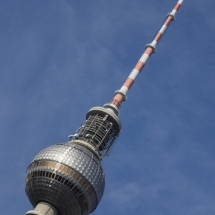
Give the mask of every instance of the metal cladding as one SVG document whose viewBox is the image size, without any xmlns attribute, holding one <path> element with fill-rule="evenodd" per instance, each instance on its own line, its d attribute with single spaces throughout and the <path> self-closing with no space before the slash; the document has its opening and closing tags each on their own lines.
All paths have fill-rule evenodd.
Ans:
<svg viewBox="0 0 215 215">
<path fill-rule="evenodd" d="M 111 104 L 113 104 L 118 108 L 119 108 L 121 104 L 127 97 L 127 93 L 133 84 L 135 80 L 145 65 L 150 56 L 155 52 L 156 46 L 167 29 L 172 21 L 174 21 L 175 17 L 176 14 L 184 0 L 179 0 L 172 11 L 168 14 L 166 19 L 164 22 L 164 23 L 160 29 L 151 43 L 146 45 L 146 48 L 143 54 L 128 77 L 121 88 L 117 92 L 116 90 L 115 95 L 111 102 Z"/>
<path fill-rule="evenodd" d="M 60 215 L 86 215 L 94 211 L 102 197 L 104 191 L 105 183 L 104 173 L 99 159 L 91 151 L 84 147 L 73 142 L 69 142 L 65 144 L 59 144 L 53 145 L 41 151 L 34 159 L 27 169 L 26 184 L 26 193 L 32 205 L 36 208 L 37 202 L 48 202 L 55 206 Z"/>
<path fill-rule="evenodd" d="M 155 52 L 156 46 L 164 33 L 170 24 L 175 18 L 176 13 L 184 0 L 179 0 L 172 12 L 168 14 L 164 23 L 151 43 L 147 45 L 145 51 L 139 60 L 120 90 L 116 91 L 113 99 L 110 103 L 106 104 L 102 107 L 95 107 L 89 110 L 86 116 L 86 121 L 80 127 L 75 134 L 70 135 L 70 141 L 66 143 L 53 145 L 41 151 L 34 159 L 27 169 L 26 184 L 26 193 L 30 201 L 35 209 L 27 212 L 27 215 L 86 215 L 95 210 L 101 199 L 104 191 L 105 183 L 104 173 L 100 162 L 104 157 L 109 155 L 121 130 L 121 123 L 118 117 L 119 113 L 119 108 L 121 104 L 127 98 L 126 94 L 143 68 L 151 54 Z"/>
</svg>

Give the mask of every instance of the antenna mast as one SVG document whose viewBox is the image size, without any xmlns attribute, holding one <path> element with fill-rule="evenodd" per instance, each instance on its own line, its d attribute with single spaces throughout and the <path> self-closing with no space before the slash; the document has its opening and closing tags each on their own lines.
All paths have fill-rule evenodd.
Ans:
<svg viewBox="0 0 215 215">
<path fill-rule="evenodd" d="M 120 113 L 119 112 L 118 108 L 119 109 L 123 101 L 127 100 L 127 93 L 133 84 L 135 80 L 145 65 L 150 56 L 156 51 L 156 46 L 171 23 L 171 22 L 175 20 L 175 16 L 180 7 L 184 0 L 179 0 L 171 12 L 167 14 L 166 20 L 164 22 L 162 26 L 151 43 L 146 45 L 146 48 L 143 54 L 126 80 L 123 85 L 119 90 L 115 91 L 114 97 L 109 104 L 105 104 L 104 107 L 110 108 L 115 111 L 116 114 Z"/>
</svg>

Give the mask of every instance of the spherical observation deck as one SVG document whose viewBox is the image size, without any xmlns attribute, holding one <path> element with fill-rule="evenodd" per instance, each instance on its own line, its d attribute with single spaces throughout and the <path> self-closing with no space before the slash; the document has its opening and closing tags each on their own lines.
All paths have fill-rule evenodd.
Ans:
<svg viewBox="0 0 215 215">
<path fill-rule="evenodd" d="M 81 214 L 86 215 L 95 210 L 103 195 L 105 184 L 104 173 L 98 156 L 86 147 L 76 144 L 74 141 L 63 144 L 59 144 L 53 145 L 41 151 L 34 159 L 27 169 L 26 186 L 26 193 L 31 203 L 34 207 L 41 202 L 47 202 L 54 206 L 58 212 L 59 215 L 79 215 Z M 40 214 L 38 213 L 29 213 L 26 214 Z"/>
</svg>

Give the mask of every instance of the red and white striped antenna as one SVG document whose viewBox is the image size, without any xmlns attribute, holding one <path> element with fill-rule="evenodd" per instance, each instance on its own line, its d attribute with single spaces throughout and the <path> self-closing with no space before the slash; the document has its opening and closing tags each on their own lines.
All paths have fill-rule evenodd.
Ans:
<svg viewBox="0 0 215 215">
<path fill-rule="evenodd" d="M 104 107 L 111 108 L 117 114 L 119 113 L 118 109 L 120 108 L 122 102 L 126 100 L 127 98 L 127 93 L 128 91 L 131 87 L 137 77 L 145 65 L 150 56 L 154 53 L 157 45 L 163 35 L 169 26 L 172 21 L 174 21 L 175 17 L 176 14 L 184 0 L 179 0 L 172 11 L 168 14 L 167 15 L 166 19 L 160 29 L 151 43 L 146 45 L 146 48 L 143 54 L 128 77 L 121 88 L 115 92 L 114 98 L 112 99 L 110 103 L 104 105 Z"/>
</svg>

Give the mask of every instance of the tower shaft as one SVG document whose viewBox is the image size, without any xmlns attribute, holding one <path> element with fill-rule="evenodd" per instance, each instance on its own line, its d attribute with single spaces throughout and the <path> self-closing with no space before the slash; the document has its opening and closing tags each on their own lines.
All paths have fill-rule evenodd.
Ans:
<svg viewBox="0 0 215 215">
<path fill-rule="evenodd" d="M 29 211 L 25 214 L 28 215 L 59 215 L 58 211 L 50 204 L 46 202 L 42 202 L 38 203 L 34 210 Z"/>
</svg>

